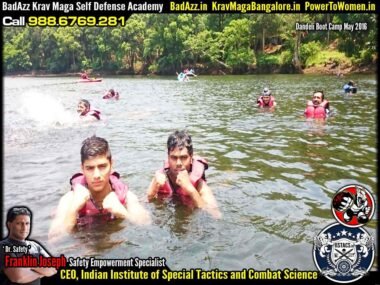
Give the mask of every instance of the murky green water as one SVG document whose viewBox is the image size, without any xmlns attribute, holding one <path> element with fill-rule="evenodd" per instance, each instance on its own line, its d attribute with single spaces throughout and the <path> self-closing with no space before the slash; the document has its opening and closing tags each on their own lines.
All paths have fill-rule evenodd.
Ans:
<svg viewBox="0 0 380 285">
<path fill-rule="evenodd" d="M 327 225 L 335 222 L 330 209 L 331 198 L 339 188 L 350 183 L 362 184 L 375 194 L 377 187 L 377 133 L 376 118 L 377 84 L 375 76 L 365 75 L 342 78 L 331 76 L 288 75 L 201 77 L 191 82 L 176 82 L 175 77 L 141 78 L 121 77 L 105 78 L 102 83 L 80 84 L 73 78 L 4 78 L 4 209 L 20 204 L 28 205 L 35 213 L 32 237 L 43 242 L 52 253 L 79 256 L 95 255 L 105 257 L 165 257 L 171 269 L 198 268 L 240 269 L 250 267 L 257 269 L 282 268 L 315 269 L 312 258 L 313 238 Z M 47 242 L 47 235 L 52 213 L 60 197 L 69 190 L 68 180 L 72 174 L 80 170 L 79 152 L 82 140 L 95 133 L 109 140 L 115 163 L 115 168 L 152 214 L 153 225 L 145 227 L 137 227 L 121 221 L 80 231 L 53 246 Z M 147 204 L 145 193 L 154 172 L 162 166 L 166 153 L 165 145 L 167 137 L 173 130 L 187 128 L 192 135 L 196 154 L 206 157 L 210 165 L 207 175 L 208 183 L 213 190 L 223 215 L 222 220 L 215 220 L 200 210 L 193 211 L 169 201 Z M 324 89 L 334 114 L 324 123 L 304 120 L 303 111 L 314 89 Z M 79 98 L 86 98 L 102 111 L 105 119 L 100 123 L 82 124 L 77 121 L 75 111 Z M 260 111 L 255 108 L 256 97 L 265 85 L 272 89 L 279 107 L 273 113 Z M 348 96 L 343 94 L 342 87 L 349 78 L 358 81 L 358 94 Z M 113 88 L 120 92 L 122 100 L 105 102 L 101 97 L 106 89 Z M 377 221 L 373 221 L 366 227 L 372 235 L 376 234 Z"/>
</svg>

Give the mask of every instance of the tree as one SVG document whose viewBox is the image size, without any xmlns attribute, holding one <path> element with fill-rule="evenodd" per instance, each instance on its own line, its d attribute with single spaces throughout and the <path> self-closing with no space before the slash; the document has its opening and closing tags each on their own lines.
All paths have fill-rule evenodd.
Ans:
<svg viewBox="0 0 380 285">
<path fill-rule="evenodd" d="M 134 73 L 135 71 L 135 64 L 137 60 L 143 58 L 143 48 L 144 44 L 146 27 L 146 23 L 143 18 L 135 14 L 130 17 L 125 27 L 120 28 L 121 33 L 118 39 L 120 41 L 119 54 L 123 62 L 123 66 L 126 66 L 126 70 L 127 69 Z"/>
<path fill-rule="evenodd" d="M 31 70 L 32 66 L 31 60 L 27 51 L 30 43 L 27 41 L 25 30 L 17 30 L 14 27 L 9 29 L 4 29 L 3 35 L 3 39 L 6 39 L 3 49 L 3 68 L 4 72 L 12 72 L 27 71 Z"/>
<path fill-rule="evenodd" d="M 358 29 L 353 32 L 346 30 L 341 31 L 339 39 L 339 49 L 349 56 L 360 57 L 361 52 L 368 50 L 372 54 L 376 53 L 377 33 L 377 21 L 376 14 L 336 14 L 337 23 L 341 24 L 346 23 L 353 23 L 357 26 L 353 27 Z M 360 26 L 359 23 L 364 23 Z"/>
<path fill-rule="evenodd" d="M 80 27 L 61 27 L 56 30 L 55 34 L 54 34 L 58 49 L 61 55 L 60 63 L 62 61 L 62 69 L 72 71 L 78 70 L 78 58 L 80 58 L 81 49 L 80 40 L 79 42 L 80 34 Z"/>
<path fill-rule="evenodd" d="M 293 72 L 299 73 L 303 73 L 302 64 L 300 54 L 302 39 L 306 36 L 306 32 L 298 30 L 295 30 L 296 23 L 308 23 L 310 20 L 308 15 L 304 14 L 289 14 L 284 16 L 286 25 L 283 26 L 282 35 L 286 41 L 287 47 L 292 53 L 292 60 Z"/>
<path fill-rule="evenodd" d="M 255 56 L 254 52 L 250 47 L 250 33 L 249 20 L 245 18 L 246 19 L 232 20 L 228 26 L 224 28 L 223 32 L 219 35 L 219 41 L 222 47 L 223 53 L 223 57 L 227 65 L 231 66 L 235 72 L 242 72 L 246 71 L 249 66 L 255 62 Z"/>
</svg>

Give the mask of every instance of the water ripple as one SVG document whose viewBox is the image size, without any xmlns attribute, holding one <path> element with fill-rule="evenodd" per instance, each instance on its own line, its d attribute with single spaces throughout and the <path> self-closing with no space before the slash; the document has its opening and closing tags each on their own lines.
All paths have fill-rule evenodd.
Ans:
<svg viewBox="0 0 380 285">
<path fill-rule="evenodd" d="M 344 96 L 340 88 L 345 84 L 330 76 L 285 75 L 254 75 L 250 76 L 200 76 L 192 82 L 182 84 L 173 77 L 123 77 L 105 78 L 101 84 L 77 84 L 73 78 L 4 78 L 4 208 L 26 203 L 34 212 L 33 236 L 45 244 L 52 215 L 61 196 L 70 189 L 68 181 L 73 173 L 80 171 L 80 145 L 85 138 L 95 134 L 108 139 L 113 155 L 114 167 L 152 215 L 153 224 L 147 227 L 139 227 L 123 222 L 81 230 L 51 247 L 51 252 L 71 256 L 98 256 L 113 258 L 160 256 L 166 258 L 171 269 L 194 268 L 237 270 L 254 266 L 258 271 L 270 268 L 297 268 L 301 270 L 315 270 L 311 255 L 313 238 L 325 226 L 333 222 L 331 211 L 331 199 L 338 189 L 350 183 L 361 184 L 375 192 L 377 188 L 377 169 L 376 78 L 370 75 L 356 76 L 355 81 L 360 82 L 360 91 L 354 96 Z M 186 208 L 169 200 L 146 203 L 146 190 L 155 171 L 162 167 L 167 154 L 166 143 L 167 137 L 173 130 L 185 128 L 192 134 L 195 153 L 207 158 L 210 166 L 206 174 L 208 183 L 215 195 L 223 215 L 222 220 L 214 220 L 204 211 Z M 303 110 L 313 91 L 323 86 L 335 115 L 324 122 L 303 119 Z M 84 124 L 76 119 L 75 109 L 78 100 L 83 97 L 89 99 L 93 106 L 101 110 L 105 120 L 94 124 Z M 265 86 L 271 88 L 278 104 L 274 113 L 255 109 L 255 100 Z M 104 101 L 101 96 L 109 88 L 116 88 L 122 94 L 119 101 Z M 376 221 L 368 227 L 375 233 Z"/>
</svg>

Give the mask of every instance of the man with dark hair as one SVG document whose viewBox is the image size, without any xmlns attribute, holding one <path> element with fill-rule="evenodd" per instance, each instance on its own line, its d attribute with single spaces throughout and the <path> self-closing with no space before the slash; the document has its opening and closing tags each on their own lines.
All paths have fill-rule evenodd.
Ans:
<svg viewBox="0 0 380 285">
<path fill-rule="evenodd" d="M 78 224 L 86 224 L 102 220 L 108 221 L 118 218 L 126 219 L 135 224 L 146 224 L 150 222 L 150 217 L 148 213 L 139 202 L 135 194 L 128 190 L 127 185 L 121 182 L 120 175 L 112 170 L 112 157 L 108 142 L 104 139 L 99 137 L 93 136 L 84 141 L 80 151 L 81 157 L 81 165 L 82 173 L 75 174 L 70 180 L 71 190 L 61 198 L 58 207 L 56 216 L 52 223 L 49 235 L 50 237 L 63 232 L 69 232 Z"/>
<path fill-rule="evenodd" d="M 200 157 L 193 155 L 193 148 L 191 136 L 185 131 L 176 131 L 169 136 L 167 142 L 168 158 L 163 169 L 156 172 L 147 191 L 148 200 L 152 200 L 161 194 L 169 196 L 175 195 L 180 198 L 186 204 L 190 203 L 196 207 L 204 209 L 210 213 L 215 217 L 221 217 L 216 200 L 211 190 L 206 183 L 205 171 L 208 167 L 206 160 Z"/>
<path fill-rule="evenodd" d="M 41 255 L 45 257 L 49 257 L 48 253 L 41 245 L 34 241 L 26 240 L 30 233 L 31 225 L 31 212 L 27 207 L 22 206 L 18 207 L 12 207 L 7 214 L 6 225 L 9 232 L 8 237 L 0 242 L 0 281 L 4 281 L 2 285 L 26 283 L 36 285 L 40 284 L 40 278 L 53 275 L 57 272 L 55 268 L 47 267 L 5 267 L 5 256 L 8 255 L 11 257 L 21 257 L 26 254 L 37 258 Z"/>
<path fill-rule="evenodd" d="M 351 80 L 343 86 L 344 92 L 349 94 L 353 94 L 357 92 L 357 87 L 355 86 L 355 82 Z"/>
<path fill-rule="evenodd" d="M 113 89 L 109 89 L 109 90 L 103 97 L 103 99 L 112 99 L 119 100 L 119 92 L 118 92 Z"/>
<path fill-rule="evenodd" d="M 304 112 L 304 113 L 307 118 L 324 119 L 327 117 L 330 111 L 329 106 L 329 101 L 325 99 L 325 95 L 323 91 L 315 91 L 313 94 L 312 100 L 308 100 L 306 108 Z"/>
<path fill-rule="evenodd" d="M 90 121 L 96 121 L 102 119 L 100 118 L 100 114 L 101 112 L 99 110 L 91 109 L 91 106 L 89 101 L 85 99 L 81 99 L 78 103 L 77 110 L 78 113 L 80 118 L 83 119 Z"/>
</svg>

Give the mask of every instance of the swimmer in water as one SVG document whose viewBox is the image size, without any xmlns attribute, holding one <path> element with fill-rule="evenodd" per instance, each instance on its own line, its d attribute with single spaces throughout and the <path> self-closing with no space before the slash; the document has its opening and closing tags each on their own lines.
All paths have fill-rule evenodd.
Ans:
<svg viewBox="0 0 380 285">
<path fill-rule="evenodd" d="M 315 91 L 313 95 L 312 100 L 308 100 L 306 108 L 304 112 L 304 113 L 307 118 L 324 119 L 328 116 L 330 112 L 329 105 L 329 101 L 325 99 L 325 96 L 323 91 Z"/>
<path fill-rule="evenodd" d="M 97 121 L 101 119 L 100 114 L 101 113 L 99 110 L 91 109 L 91 106 L 89 101 L 85 99 L 81 99 L 78 103 L 77 107 L 77 111 L 79 115 L 80 118 L 83 119 L 90 121 Z"/>
<path fill-rule="evenodd" d="M 355 86 L 355 82 L 351 80 L 343 86 L 344 92 L 347 94 L 353 94 L 357 92 L 357 87 Z"/>
<path fill-rule="evenodd" d="M 271 92 L 272 91 L 267 88 L 264 88 L 264 89 L 261 96 L 257 99 L 257 107 L 262 108 L 268 108 L 273 109 L 275 108 L 277 104 L 274 97 Z"/>
<path fill-rule="evenodd" d="M 115 91 L 113 90 L 115 89 L 110 89 L 103 97 L 103 99 L 114 99 L 119 100 L 119 92 Z"/>
<path fill-rule="evenodd" d="M 146 224 L 150 223 L 150 217 L 148 212 L 143 208 L 135 194 L 128 189 L 127 185 L 120 180 L 120 175 L 112 170 L 112 158 L 108 143 L 104 138 L 93 136 L 84 140 L 81 150 L 81 166 L 82 172 L 73 175 L 70 181 L 71 187 L 71 191 L 67 192 L 60 200 L 55 219 L 53 220 L 49 234 L 49 238 L 60 234 L 70 232 L 77 224 L 81 224 L 92 219 L 112 220 L 118 218 L 126 219 L 135 224 Z"/>
<path fill-rule="evenodd" d="M 191 137 L 186 131 L 176 131 L 169 136 L 167 143 L 167 161 L 164 168 L 156 172 L 147 191 L 147 195 L 149 202 L 160 195 L 171 196 L 175 196 L 181 199 L 186 205 L 191 205 L 203 209 L 211 214 L 214 218 L 220 218 L 221 214 L 218 208 L 217 202 L 212 191 L 206 182 L 205 171 L 208 167 L 206 160 L 197 156 L 193 156 L 193 147 Z"/>
</svg>

